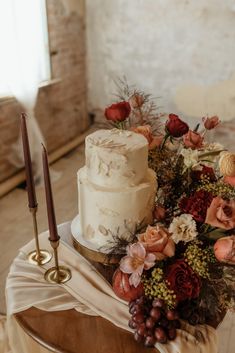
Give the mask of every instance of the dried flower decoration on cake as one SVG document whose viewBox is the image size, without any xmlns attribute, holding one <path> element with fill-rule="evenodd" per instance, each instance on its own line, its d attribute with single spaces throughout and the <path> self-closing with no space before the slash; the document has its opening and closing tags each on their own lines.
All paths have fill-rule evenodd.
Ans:
<svg viewBox="0 0 235 353">
<path fill-rule="evenodd" d="M 113 235 L 114 243 L 110 250 L 111 254 L 119 252 L 121 256 L 118 275 L 122 282 L 115 280 L 114 290 L 123 298 L 123 290 L 125 286 L 124 295 L 129 304 L 130 319 L 129 327 L 134 330 L 134 337 L 137 342 L 141 342 L 146 346 L 154 346 L 155 342 L 162 343 L 175 339 L 181 320 L 185 320 L 191 325 L 196 325 L 195 334 L 198 338 L 197 324 L 209 324 L 221 321 L 225 310 L 235 310 L 235 180 L 234 153 L 226 151 L 222 145 L 216 142 L 207 143 L 207 136 L 219 123 L 219 118 L 215 116 L 203 118 L 195 127 L 190 127 L 182 118 L 175 114 L 169 114 L 164 124 L 162 113 L 158 113 L 151 96 L 127 85 L 125 81 L 120 81 L 118 96 L 121 102 L 129 102 L 131 110 L 124 124 L 116 125 L 120 129 L 141 134 L 147 139 L 149 146 L 148 155 L 150 167 L 156 172 L 158 185 L 153 212 L 153 222 L 132 231 L 129 240 L 124 240 L 120 234 Z M 142 292 L 137 297 L 132 288 L 141 288 Z M 199 335 L 203 341 L 207 338 Z M 121 286 L 120 291 L 115 290 Z"/>
</svg>

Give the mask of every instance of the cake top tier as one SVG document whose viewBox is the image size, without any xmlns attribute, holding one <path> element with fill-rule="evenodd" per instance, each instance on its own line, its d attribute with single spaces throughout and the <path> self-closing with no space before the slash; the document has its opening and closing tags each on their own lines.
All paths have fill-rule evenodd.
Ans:
<svg viewBox="0 0 235 353">
<path fill-rule="evenodd" d="M 99 130 L 86 137 L 86 163 L 88 178 L 92 183 L 106 187 L 118 188 L 136 185 L 142 181 L 146 176 L 148 165 L 148 144 L 146 138 L 139 134 L 125 130 L 111 129 L 113 130 Z"/>
</svg>

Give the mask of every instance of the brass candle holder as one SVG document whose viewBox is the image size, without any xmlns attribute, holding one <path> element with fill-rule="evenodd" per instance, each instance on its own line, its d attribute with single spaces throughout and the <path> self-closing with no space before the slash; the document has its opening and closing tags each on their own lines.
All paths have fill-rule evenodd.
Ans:
<svg viewBox="0 0 235 353">
<path fill-rule="evenodd" d="M 29 253 L 27 257 L 29 262 L 33 264 L 40 265 L 38 266 L 43 265 L 47 263 L 51 260 L 52 256 L 52 255 L 49 251 L 42 249 L 40 249 L 38 235 L 37 218 L 36 216 L 38 207 L 37 206 L 32 208 L 30 207 L 29 209 L 32 215 L 33 220 L 33 224 L 35 240 L 36 250 L 33 251 Z"/>
<path fill-rule="evenodd" d="M 59 236 L 58 240 L 54 240 L 54 241 L 49 239 L 51 245 L 54 251 L 55 265 L 55 266 L 47 270 L 44 275 L 45 280 L 49 282 L 50 283 L 56 283 L 60 284 L 61 283 L 65 283 L 70 280 L 72 276 L 71 273 L 70 269 L 64 266 L 59 266 L 58 255 L 58 251 L 59 241 L 60 237 Z"/>
</svg>

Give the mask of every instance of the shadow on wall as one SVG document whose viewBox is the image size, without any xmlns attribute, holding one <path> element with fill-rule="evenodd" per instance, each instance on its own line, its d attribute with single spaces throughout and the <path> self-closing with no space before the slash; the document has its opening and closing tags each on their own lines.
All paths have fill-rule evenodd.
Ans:
<svg viewBox="0 0 235 353">
<path fill-rule="evenodd" d="M 212 85 L 204 86 L 197 84 L 192 83 L 186 84 L 177 89 L 174 99 L 177 109 L 185 115 L 193 117 L 201 117 L 207 115 L 209 116 L 218 115 L 223 122 L 230 121 L 235 119 L 235 74 L 229 79 L 222 81 Z M 235 122 L 234 125 L 235 128 Z"/>
</svg>

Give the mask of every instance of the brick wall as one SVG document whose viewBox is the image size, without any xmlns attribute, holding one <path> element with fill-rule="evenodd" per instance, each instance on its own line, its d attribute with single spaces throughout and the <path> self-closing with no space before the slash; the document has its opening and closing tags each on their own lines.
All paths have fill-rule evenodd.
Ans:
<svg viewBox="0 0 235 353">
<path fill-rule="evenodd" d="M 52 79 L 59 79 L 56 82 L 40 88 L 36 108 L 36 115 L 48 147 L 49 153 L 57 149 L 79 135 L 82 132 L 87 129 L 89 124 L 86 105 L 86 65 L 85 58 L 86 54 L 85 37 L 85 18 L 84 13 L 77 11 L 68 12 L 65 8 L 62 0 L 47 0 L 49 37 L 52 74 Z M 16 141 L 19 133 L 19 115 L 22 109 L 16 101 L 11 99 L 0 103 L 0 183 L 19 171 L 8 162 L 6 157 L 12 144 Z M 76 0 L 82 4 L 85 0 Z M 80 3 L 79 9 L 83 8 Z"/>
</svg>

